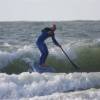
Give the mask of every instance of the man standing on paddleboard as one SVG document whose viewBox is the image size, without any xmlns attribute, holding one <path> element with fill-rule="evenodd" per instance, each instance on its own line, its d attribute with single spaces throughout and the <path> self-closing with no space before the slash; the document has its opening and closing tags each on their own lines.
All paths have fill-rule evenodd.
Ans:
<svg viewBox="0 0 100 100">
<path fill-rule="evenodd" d="M 45 63 L 46 60 L 48 55 L 48 49 L 44 41 L 48 38 L 51 37 L 53 41 L 54 44 L 61 48 L 61 46 L 57 41 L 55 38 L 55 33 L 54 33 L 56 29 L 56 25 L 51 25 L 53 26 L 49 28 L 49 27 L 44 28 L 41 32 L 41 34 L 38 38 L 36 42 L 37 46 L 39 49 L 41 53 L 41 56 L 39 61 L 39 65 L 43 67 L 47 67 L 47 65 Z"/>
</svg>

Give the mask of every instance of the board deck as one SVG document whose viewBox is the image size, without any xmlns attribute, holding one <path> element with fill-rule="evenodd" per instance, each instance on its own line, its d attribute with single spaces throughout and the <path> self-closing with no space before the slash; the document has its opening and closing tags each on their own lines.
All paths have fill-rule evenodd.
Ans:
<svg viewBox="0 0 100 100">
<path fill-rule="evenodd" d="M 36 65 L 32 67 L 34 72 L 44 73 L 45 72 L 52 72 L 50 73 L 56 72 L 54 68 L 50 66 L 46 67 L 38 66 L 40 65 Z"/>
<path fill-rule="evenodd" d="M 38 63 L 35 62 L 33 65 L 31 62 L 28 62 L 26 63 L 28 67 L 28 72 L 31 72 L 29 73 L 34 72 L 44 73 L 47 72 L 51 72 L 52 73 L 57 71 L 52 67 L 50 66 L 45 67 L 39 66 Z"/>
</svg>

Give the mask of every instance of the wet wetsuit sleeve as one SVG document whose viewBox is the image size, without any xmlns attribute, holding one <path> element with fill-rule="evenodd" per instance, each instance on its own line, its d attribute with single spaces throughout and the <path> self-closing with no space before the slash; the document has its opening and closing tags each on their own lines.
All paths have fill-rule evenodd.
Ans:
<svg viewBox="0 0 100 100">
<path fill-rule="evenodd" d="M 55 38 L 55 35 L 52 35 L 52 39 L 54 44 L 58 46 L 60 46 L 60 45 Z"/>
</svg>

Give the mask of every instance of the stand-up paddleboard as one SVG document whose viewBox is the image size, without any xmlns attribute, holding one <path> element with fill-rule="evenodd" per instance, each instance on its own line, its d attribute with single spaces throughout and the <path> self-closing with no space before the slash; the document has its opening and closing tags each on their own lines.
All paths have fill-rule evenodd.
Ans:
<svg viewBox="0 0 100 100">
<path fill-rule="evenodd" d="M 33 71 L 36 72 L 42 73 L 47 72 L 51 72 L 51 73 L 55 72 L 55 69 L 49 66 L 49 67 L 36 66 L 33 66 Z"/>
<path fill-rule="evenodd" d="M 39 64 L 34 64 L 34 66 L 32 66 L 33 71 L 36 72 L 43 73 L 48 72 L 52 72 L 50 73 L 56 72 L 54 68 L 50 66 L 44 67 L 37 65 Z"/>
<path fill-rule="evenodd" d="M 27 62 L 28 70 L 28 72 L 31 72 L 29 73 L 33 72 L 37 72 L 42 73 L 49 72 L 52 73 L 57 71 L 52 67 L 51 66 L 45 67 L 40 66 L 36 63 L 33 64 L 29 62 Z"/>
</svg>

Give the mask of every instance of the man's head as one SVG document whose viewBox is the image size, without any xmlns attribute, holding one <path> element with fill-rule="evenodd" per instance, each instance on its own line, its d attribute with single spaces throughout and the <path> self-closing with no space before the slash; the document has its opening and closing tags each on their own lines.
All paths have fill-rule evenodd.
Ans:
<svg viewBox="0 0 100 100">
<path fill-rule="evenodd" d="M 56 29 L 56 25 L 54 23 L 51 28 L 52 31 L 55 31 Z"/>
</svg>

